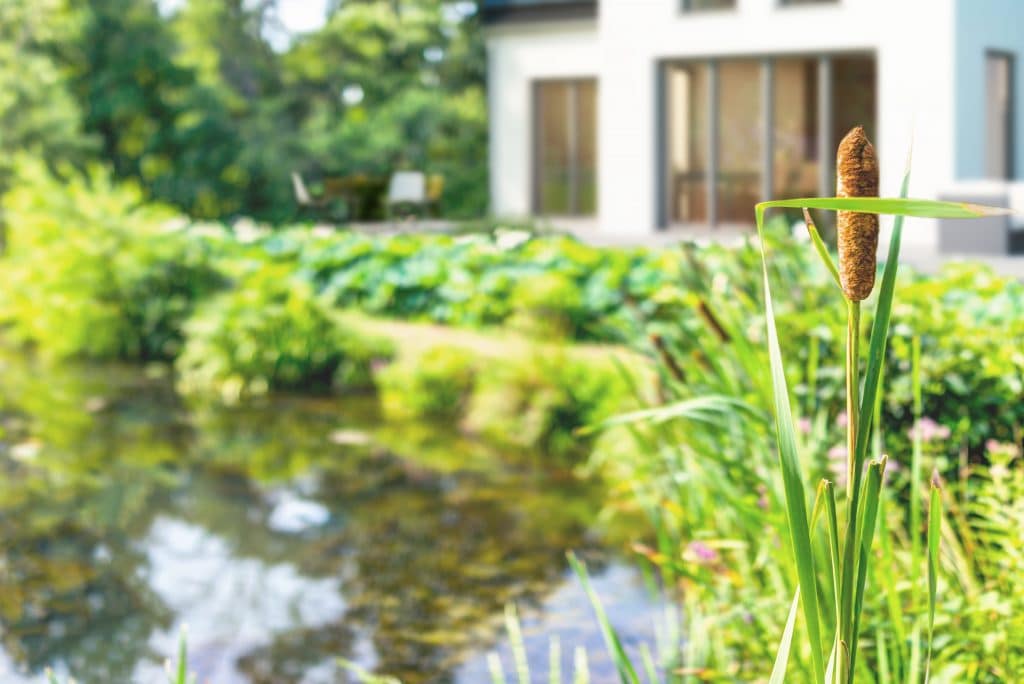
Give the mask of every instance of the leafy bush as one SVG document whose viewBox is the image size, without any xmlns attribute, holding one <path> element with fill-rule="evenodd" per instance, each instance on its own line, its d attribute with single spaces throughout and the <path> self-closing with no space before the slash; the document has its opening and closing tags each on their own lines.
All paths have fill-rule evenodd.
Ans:
<svg viewBox="0 0 1024 684">
<path fill-rule="evenodd" d="M 171 358 L 181 345 L 181 326 L 196 301 L 220 284 L 202 242 L 190 238 L 172 211 L 162 206 L 143 204 L 140 192 L 133 185 L 115 185 L 103 171 L 93 168 L 86 176 L 65 168 L 62 177 L 53 176 L 41 163 L 20 160 L 14 189 L 5 196 L 3 206 L 9 229 L 8 252 L 0 262 L 5 287 L 0 294 L 0 320 L 7 324 L 10 336 L 55 356 L 83 356 L 95 358 Z"/>
<path fill-rule="evenodd" d="M 364 386 L 368 382 L 370 365 L 374 358 L 388 353 L 379 340 L 364 339 L 355 331 L 341 329 L 326 305 L 316 296 L 309 284 L 293 278 L 289 269 L 280 265 L 264 265 L 243 278 L 235 288 L 204 303 L 185 325 L 187 342 L 176 363 L 182 389 L 187 392 L 214 389 L 227 399 L 235 399 L 242 395 L 261 394 L 273 389 L 326 389 L 339 380 L 351 386 Z"/>
<path fill-rule="evenodd" d="M 591 440 L 576 433 L 581 427 L 593 425 L 627 408 L 632 398 L 628 384 L 615 364 L 609 358 L 583 354 L 578 350 L 557 350 L 535 349 L 520 357 L 503 359 L 500 363 L 489 364 L 478 376 L 476 392 L 463 425 L 470 431 L 483 435 L 495 441 L 557 457 L 579 458 L 587 455 Z"/>
<path fill-rule="evenodd" d="M 387 415 L 397 418 L 422 418 L 456 420 L 462 415 L 474 386 L 478 359 L 471 353 L 462 348 L 449 346 L 434 346 L 421 354 L 411 355 L 387 366 L 375 375 L 383 409 Z"/>
</svg>

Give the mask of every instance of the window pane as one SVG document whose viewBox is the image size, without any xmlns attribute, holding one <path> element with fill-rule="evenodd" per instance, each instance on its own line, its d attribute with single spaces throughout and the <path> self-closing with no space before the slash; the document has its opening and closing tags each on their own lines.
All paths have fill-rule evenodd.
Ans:
<svg viewBox="0 0 1024 684">
<path fill-rule="evenodd" d="M 819 162 L 818 139 L 819 133 L 817 59 L 776 59 L 774 67 L 773 195 L 779 199 L 803 197 L 813 197 L 818 195 Z"/>
<path fill-rule="evenodd" d="M 1012 145 L 1012 64 L 1010 56 L 991 54 L 986 58 L 986 175 L 991 178 L 1006 179 L 1012 177 L 1011 149 Z"/>
<path fill-rule="evenodd" d="M 764 132 L 762 122 L 761 65 L 759 60 L 722 61 L 719 66 L 719 99 L 717 200 L 719 222 L 751 223 L 755 204 L 760 200 Z"/>
<path fill-rule="evenodd" d="M 666 95 L 668 138 L 668 214 L 671 222 L 706 222 L 708 218 L 707 196 L 708 104 L 708 66 L 703 63 L 668 66 L 666 77 Z"/>
<path fill-rule="evenodd" d="M 567 214 L 570 210 L 569 178 L 570 174 L 570 129 L 569 125 L 570 87 L 566 82 L 539 83 L 536 88 L 537 106 L 537 157 L 538 189 L 537 210 L 543 214 Z"/>
<path fill-rule="evenodd" d="M 735 0 L 684 0 L 684 7 L 686 10 L 693 11 L 711 9 L 730 9 L 735 7 Z"/>
<path fill-rule="evenodd" d="M 597 86 L 595 81 L 579 81 L 577 92 L 577 120 L 578 124 L 576 197 L 577 205 L 574 213 L 590 215 L 596 213 L 597 185 Z"/>
<path fill-rule="evenodd" d="M 536 162 L 535 212 L 542 214 L 569 215 L 594 213 L 596 206 L 596 81 L 581 80 L 542 82 L 535 85 L 536 111 L 535 158 Z"/>
<path fill-rule="evenodd" d="M 834 119 L 831 136 L 833 147 L 837 146 L 849 130 L 858 125 L 863 126 L 869 139 L 877 141 L 876 113 L 876 75 L 874 58 L 869 56 L 844 57 L 832 58 L 832 109 Z"/>
</svg>

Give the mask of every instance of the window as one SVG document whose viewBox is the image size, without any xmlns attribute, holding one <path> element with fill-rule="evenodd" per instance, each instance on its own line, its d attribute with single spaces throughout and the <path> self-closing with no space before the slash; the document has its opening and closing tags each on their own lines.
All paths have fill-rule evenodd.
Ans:
<svg viewBox="0 0 1024 684">
<path fill-rule="evenodd" d="M 734 9 L 736 4 L 736 0 L 683 0 L 683 11 L 690 11 L 715 10 Z"/>
<path fill-rule="evenodd" d="M 596 209 L 596 169 L 597 155 L 596 132 L 596 82 L 590 78 L 581 80 L 548 81 L 536 83 L 534 89 L 535 124 L 534 147 L 534 211 L 542 215 L 593 215 Z"/>
<path fill-rule="evenodd" d="M 764 197 L 785 198 L 831 195 L 834 190 L 834 149 L 839 140 L 855 125 L 864 125 L 870 137 L 875 137 L 876 84 L 875 58 L 863 55 L 711 60 L 665 64 L 662 83 L 664 151 L 662 184 L 664 203 L 661 209 L 662 223 L 751 224 L 754 205 Z"/>
<path fill-rule="evenodd" d="M 666 103 L 668 108 L 667 119 L 671 124 L 668 128 L 668 190 L 669 214 L 675 222 L 708 222 L 708 181 L 707 177 L 709 142 L 708 110 L 709 66 L 706 62 L 670 66 L 667 75 Z"/>
<path fill-rule="evenodd" d="M 764 139 L 763 94 L 761 86 L 761 60 L 747 59 L 724 61 L 718 67 L 717 127 L 719 131 L 715 180 L 717 198 L 715 215 L 719 221 L 730 223 L 746 223 L 750 221 L 752 207 L 760 200 L 763 168 L 763 145 Z"/>
<path fill-rule="evenodd" d="M 1014 177 L 1013 153 L 1014 141 L 1013 117 L 1014 113 L 1014 89 L 1012 84 L 1014 67 L 1012 54 L 989 52 L 986 57 L 986 173 L 989 178 L 1002 179 L 1010 179 Z"/>
</svg>

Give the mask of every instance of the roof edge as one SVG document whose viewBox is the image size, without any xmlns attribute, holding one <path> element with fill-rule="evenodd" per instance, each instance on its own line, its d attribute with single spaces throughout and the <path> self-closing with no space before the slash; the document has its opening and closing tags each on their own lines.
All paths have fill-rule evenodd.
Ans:
<svg viewBox="0 0 1024 684">
<path fill-rule="evenodd" d="M 572 19 L 588 19 L 597 17 L 597 0 L 558 0 L 547 4 L 526 6 L 494 7 L 484 7 L 482 17 L 484 23 L 489 25 L 509 23 L 553 21 Z"/>
</svg>

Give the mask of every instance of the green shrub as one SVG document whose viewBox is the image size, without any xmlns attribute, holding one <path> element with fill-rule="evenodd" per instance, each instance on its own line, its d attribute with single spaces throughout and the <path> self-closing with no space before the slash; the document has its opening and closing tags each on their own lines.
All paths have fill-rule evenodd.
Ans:
<svg viewBox="0 0 1024 684">
<path fill-rule="evenodd" d="M 411 355 L 387 366 L 375 376 L 380 393 L 381 403 L 386 415 L 395 418 L 420 418 L 456 420 L 462 415 L 474 386 L 477 359 L 469 352 L 458 347 L 446 346 L 435 346 L 418 355 Z"/>
<path fill-rule="evenodd" d="M 9 235 L 8 252 L 0 262 L 4 287 L 0 293 L 0 318 L 13 340 L 31 344 L 50 355 L 101 358 L 171 358 L 180 348 L 182 323 L 197 300 L 217 287 L 220 281 L 209 262 L 203 243 L 190 237 L 173 212 L 162 206 L 144 203 L 136 186 L 114 184 L 103 170 L 93 169 L 85 176 L 66 168 L 62 179 L 52 175 L 41 163 L 20 160 L 13 189 L 4 196 L 3 205 Z"/>
<path fill-rule="evenodd" d="M 580 428 L 595 424 L 628 407 L 631 398 L 628 387 L 618 368 L 606 357 L 591 356 L 564 350 L 538 349 L 520 358 L 506 359 L 483 368 L 463 427 L 497 442 L 525 449 L 537 450 L 546 455 L 573 459 L 585 456 L 592 441 L 575 433 Z"/>
<path fill-rule="evenodd" d="M 342 329 L 325 304 L 317 297 L 308 283 L 295 279 L 286 265 L 265 265 L 243 278 L 236 287 L 205 302 L 185 325 L 186 344 L 176 364 L 182 389 L 187 392 L 215 390 L 227 399 L 266 392 L 272 389 L 327 389 L 339 381 L 350 387 L 363 387 L 369 382 L 372 359 L 389 353 L 378 340 L 367 339 L 354 330 Z"/>
<path fill-rule="evenodd" d="M 542 272 L 521 279 L 515 286 L 512 296 L 513 317 L 511 324 L 529 334 L 540 336 L 575 337 L 585 310 L 583 293 L 574 281 L 566 274 L 555 272 Z"/>
</svg>

